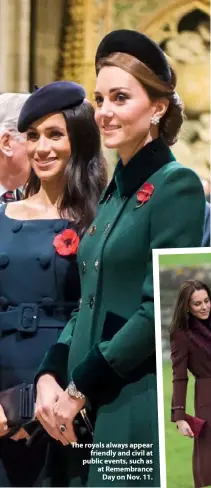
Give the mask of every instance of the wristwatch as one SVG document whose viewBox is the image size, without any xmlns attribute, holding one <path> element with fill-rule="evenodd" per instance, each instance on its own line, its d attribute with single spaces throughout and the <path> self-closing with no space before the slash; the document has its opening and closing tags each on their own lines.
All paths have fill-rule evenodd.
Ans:
<svg viewBox="0 0 211 488">
<path fill-rule="evenodd" d="M 73 397 L 77 399 L 85 399 L 85 395 L 78 390 L 74 382 L 72 381 L 71 380 L 67 387 L 67 389 L 69 396 Z"/>
</svg>

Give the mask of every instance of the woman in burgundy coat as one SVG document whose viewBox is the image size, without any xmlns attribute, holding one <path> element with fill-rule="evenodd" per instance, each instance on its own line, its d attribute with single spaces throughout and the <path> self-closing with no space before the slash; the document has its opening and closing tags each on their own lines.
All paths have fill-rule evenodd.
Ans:
<svg viewBox="0 0 211 488">
<path fill-rule="evenodd" d="M 170 338 L 171 346 L 171 355 L 173 374 L 172 421 L 176 422 L 178 430 L 182 435 L 194 438 L 193 461 L 193 473 L 195 488 L 207 487 L 211 485 L 211 320 L 210 316 L 211 304 L 211 293 L 209 287 L 205 284 L 196 280 L 189 280 L 184 282 L 180 289 L 172 321 Z M 205 420 L 206 421 L 197 438 L 194 435 L 193 431 L 188 423 L 185 419 L 186 415 L 186 398 L 188 377 L 187 373 L 189 370 L 195 378 L 195 416 Z"/>
</svg>

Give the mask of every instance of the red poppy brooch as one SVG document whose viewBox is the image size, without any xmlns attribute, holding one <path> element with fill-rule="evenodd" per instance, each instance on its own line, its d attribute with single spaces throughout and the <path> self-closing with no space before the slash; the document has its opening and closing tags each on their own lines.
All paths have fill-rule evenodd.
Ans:
<svg viewBox="0 0 211 488">
<path fill-rule="evenodd" d="M 137 204 L 135 208 L 138 208 L 145 204 L 151 197 L 154 191 L 154 185 L 146 182 L 147 183 L 144 183 L 140 190 L 136 193 L 137 200 Z"/>
<path fill-rule="evenodd" d="M 59 234 L 54 238 L 53 245 L 55 248 L 57 253 L 62 256 L 67 256 L 72 254 L 76 254 L 77 252 L 80 240 L 76 232 L 72 229 L 66 229 L 60 234 Z"/>
</svg>

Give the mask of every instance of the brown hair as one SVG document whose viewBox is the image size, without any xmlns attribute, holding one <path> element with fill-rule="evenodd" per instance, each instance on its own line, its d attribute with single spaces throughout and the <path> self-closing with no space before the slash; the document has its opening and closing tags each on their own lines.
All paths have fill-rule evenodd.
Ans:
<svg viewBox="0 0 211 488">
<path fill-rule="evenodd" d="M 71 109 L 67 109 L 62 112 L 66 122 L 67 130 L 71 146 L 71 155 L 66 167 L 66 171 L 67 181 L 62 195 L 60 201 L 58 210 L 61 218 L 73 218 L 74 222 L 78 229 L 79 233 L 84 233 L 96 215 L 97 204 L 101 194 L 107 183 L 107 171 L 105 159 L 102 155 L 99 129 L 94 118 L 94 110 L 91 104 L 87 102 L 84 102 L 76 107 Z M 38 192 L 40 188 L 40 181 L 32 168 L 29 178 L 24 188 L 24 197 L 26 198 Z"/>
<path fill-rule="evenodd" d="M 176 75 L 173 69 L 170 66 L 171 74 L 171 82 L 169 83 L 163 81 L 155 75 L 153 71 L 135 57 L 125 53 L 121 53 L 117 52 L 99 60 L 97 67 L 97 75 L 101 69 L 106 66 L 116 66 L 126 71 L 136 78 L 141 85 L 143 86 L 151 100 L 157 100 L 155 99 L 165 98 L 169 100 L 169 105 L 167 110 L 159 123 L 159 134 L 166 142 L 170 146 L 174 144 L 177 140 L 179 131 L 184 119 L 183 103 L 178 95 L 175 91 L 176 81 Z"/>
<path fill-rule="evenodd" d="M 193 293 L 198 290 L 205 290 L 207 293 L 210 300 L 211 300 L 211 293 L 210 289 L 207 284 L 197 280 L 186 280 L 181 286 L 179 292 L 176 303 L 171 324 L 170 329 L 170 335 L 172 335 L 176 330 L 181 329 L 187 329 L 189 325 L 188 307 L 190 299 Z"/>
</svg>

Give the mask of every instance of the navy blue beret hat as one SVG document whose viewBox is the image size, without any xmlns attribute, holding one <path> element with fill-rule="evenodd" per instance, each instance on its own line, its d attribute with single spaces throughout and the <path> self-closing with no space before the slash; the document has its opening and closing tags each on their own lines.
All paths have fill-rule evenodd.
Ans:
<svg viewBox="0 0 211 488">
<path fill-rule="evenodd" d="M 74 82 L 62 81 L 56 81 L 35 90 L 26 101 L 20 113 L 18 121 L 18 132 L 25 132 L 31 124 L 40 118 L 51 113 L 60 112 L 66 109 L 73 108 L 82 103 L 86 95 L 82 86 Z"/>
<path fill-rule="evenodd" d="M 171 71 L 165 55 L 159 45 L 142 33 L 133 30 L 124 29 L 113 31 L 106 35 L 100 43 L 97 50 L 95 60 L 96 72 L 98 72 L 97 64 L 100 59 L 116 52 L 126 53 L 135 57 L 151 69 L 162 81 L 171 83 Z"/>
</svg>

